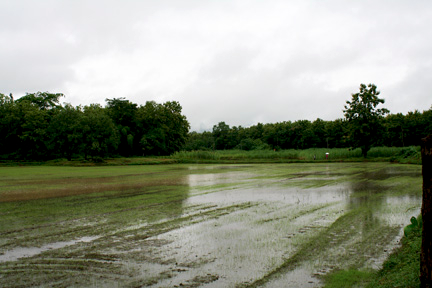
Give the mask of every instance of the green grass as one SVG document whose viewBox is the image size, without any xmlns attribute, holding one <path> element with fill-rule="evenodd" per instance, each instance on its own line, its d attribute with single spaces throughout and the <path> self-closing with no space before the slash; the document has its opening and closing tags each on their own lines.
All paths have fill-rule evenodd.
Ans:
<svg viewBox="0 0 432 288">
<path fill-rule="evenodd" d="M 325 288 L 334 288 L 357 287 L 361 287 L 369 282 L 372 272 L 366 271 L 361 271 L 353 269 L 348 270 L 343 270 L 335 272 L 326 277 L 328 282 L 325 286 Z"/>
<path fill-rule="evenodd" d="M 359 148 L 352 150 L 345 148 L 314 148 L 302 150 L 289 149 L 285 150 L 253 150 L 249 151 L 241 150 L 189 151 L 179 151 L 170 156 L 162 156 L 118 158 L 107 158 L 97 162 L 89 161 L 81 159 L 75 159 L 71 161 L 64 159 L 58 159 L 40 162 L 24 161 L 0 161 L 0 166 L 90 166 L 105 166 L 138 165 L 173 164 L 180 163 L 283 163 L 326 162 L 339 162 L 344 161 L 351 162 L 372 161 L 395 162 L 409 164 L 421 164 L 420 147 L 374 147 L 369 151 L 366 159 L 363 157 Z M 330 153 L 327 160 L 326 153 Z"/>
<path fill-rule="evenodd" d="M 181 152 L 176 152 L 172 157 L 172 158 L 177 159 L 197 160 L 219 160 L 220 158 L 219 153 L 212 151 L 192 151 L 188 152 L 184 151 L 179 151 Z"/>
<path fill-rule="evenodd" d="M 322 162 L 359 161 L 365 161 L 359 148 L 352 150 L 345 148 L 334 148 L 330 149 L 322 148 L 310 148 L 312 149 L 298 150 L 291 149 L 287 150 L 253 150 L 249 151 L 239 150 L 194 151 L 183 151 L 172 154 L 171 158 L 184 163 L 198 162 L 205 163 L 212 163 L 216 162 L 227 163 L 255 163 L 262 162 L 266 163 L 273 162 Z M 373 147 L 368 153 L 367 161 L 380 161 L 421 164 L 419 147 Z M 326 153 L 329 153 L 329 157 L 326 159 Z"/>
<path fill-rule="evenodd" d="M 382 269 L 376 274 L 374 278 L 367 287 L 372 288 L 408 287 L 420 287 L 419 273 L 420 271 L 420 259 L 421 243 L 422 239 L 421 234 L 421 229 L 417 228 L 411 232 L 408 236 L 402 239 L 402 246 L 394 253 L 390 256 L 384 264 Z"/>
<path fill-rule="evenodd" d="M 69 166 L 84 167 L 88 166 L 92 167 L 97 166 L 111 166 L 134 165 L 144 165 L 167 164 L 174 164 L 178 162 L 178 161 L 174 159 L 167 156 L 153 156 L 149 157 L 127 157 L 129 158 L 121 157 L 100 159 L 100 161 L 96 162 L 90 160 L 78 159 L 74 159 L 70 161 L 66 159 L 57 159 L 45 161 L 37 161 L 39 162 L 32 161 L 4 160 L 0 160 L 0 166 L 6 167 L 15 166 Z"/>
<path fill-rule="evenodd" d="M 419 273 L 420 271 L 420 254 L 422 237 L 421 236 L 421 228 L 417 228 L 408 235 L 402 238 L 402 246 L 392 253 L 384 263 L 382 269 L 377 272 L 368 270 L 364 271 L 355 269 L 341 270 L 328 274 L 324 278 L 325 284 L 324 288 L 351 287 L 382 288 L 404 287 L 409 288 L 416 287 L 420 287 Z"/>
</svg>

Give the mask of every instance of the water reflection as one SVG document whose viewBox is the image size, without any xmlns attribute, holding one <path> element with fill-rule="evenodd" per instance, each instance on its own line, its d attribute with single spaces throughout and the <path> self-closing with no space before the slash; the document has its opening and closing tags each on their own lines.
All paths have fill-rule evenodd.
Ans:
<svg viewBox="0 0 432 288">
<path fill-rule="evenodd" d="M 374 165 L 362 164 L 336 164 L 334 165 L 297 165 L 295 169 L 288 165 L 273 166 L 265 165 L 250 166 L 244 169 L 224 167 L 224 171 L 213 166 L 209 169 L 190 168 L 187 180 L 190 190 L 189 198 L 183 203 L 187 207 L 212 207 L 216 210 L 234 206 L 230 212 L 211 220 L 196 224 L 170 233 L 164 236 L 173 242 L 160 253 L 166 257 L 174 257 L 180 262 L 199 260 L 201 264 L 192 264 L 200 267 L 195 272 L 204 271 L 212 275 L 218 275 L 220 279 L 207 287 L 217 287 L 221 285 L 236 286 L 232 283 L 250 282 L 265 276 L 267 271 L 272 271 L 280 265 L 318 233 L 324 233 L 319 239 L 326 239 L 331 245 L 322 246 L 314 255 L 305 255 L 302 261 L 309 262 L 306 266 L 302 264 L 299 268 L 309 267 L 310 276 L 319 272 L 365 265 L 376 269 L 385 258 L 384 251 L 391 251 L 391 245 L 395 245 L 405 222 L 409 221 L 410 215 L 418 213 L 421 201 L 420 195 L 407 195 L 399 192 L 395 196 L 393 191 L 399 191 L 398 177 L 420 178 L 419 170 L 401 167 L 382 167 L 377 169 Z M 281 287 L 291 284 L 296 285 L 302 280 L 282 277 Z M 179 285 L 175 277 L 158 285 Z M 269 282 L 278 287 L 276 278 Z M 207 173 L 213 169 L 216 173 Z"/>
<path fill-rule="evenodd" d="M 246 173 L 236 172 L 228 172 L 226 173 L 217 173 L 195 174 L 189 174 L 187 177 L 187 182 L 190 187 L 203 186 L 207 186 L 220 184 L 233 183 L 242 179 L 248 175 Z"/>
<path fill-rule="evenodd" d="M 366 169 L 361 173 L 357 177 L 361 179 L 378 180 L 385 180 L 394 177 L 412 177 L 417 178 L 421 175 L 418 169 L 409 169 L 408 167 L 404 166 L 399 166 L 393 165 L 376 170 L 374 169 L 371 171 L 367 169 Z"/>
<path fill-rule="evenodd" d="M 355 267 L 377 268 L 386 255 L 383 251 L 391 251 L 403 226 L 408 224 L 411 216 L 417 216 L 421 202 L 421 187 L 417 187 L 420 169 L 413 166 L 399 166 L 371 163 L 353 163 L 319 164 L 229 166 L 207 165 L 168 165 L 159 170 L 121 167 L 120 177 L 103 177 L 76 180 L 70 179 L 64 189 L 56 179 L 52 180 L 52 192 L 81 192 L 77 197 L 51 198 L 26 204 L 31 211 L 58 205 L 54 225 L 28 227 L 25 233 L 36 232 L 43 250 L 12 250 L 35 258 L 48 256 L 60 263 L 68 257 L 87 261 L 86 256 L 108 266 L 105 270 L 83 276 L 95 281 L 95 286 L 114 286 L 112 278 L 97 281 L 100 275 L 117 273 L 116 279 L 124 279 L 123 286 L 144 285 L 150 287 L 237 287 L 268 277 L 268 287 L 306 287 L 318 282 L 316 277 L 334 270 Z M 97 240 L 77 245 L 68 241 L 91 235 L 101 235 Z M 21 243 L 32 248 L 20 231 L 16 230 L 7 241 L 16 241 L 15 235 L 21 237 Z M 21 273 L 20 277 L 33 278 L 35 269 L 29 266 L 31 273 Z M 64 235 L 73 230 L 75 234 L 58 239 L 52 239 Z M 36 215 L 42 220 L 48 215 L 41 213 Z M 72 215 L 70 221 L 61 215 Z M 53 236 L 53 226 L 58 234 Z"/>
<path fill-rule="evenodd" d="M 399 177 L 408 177 L 417 178 L 421 177 L 419 169 L 415 171 L 398 166 L 392 166 L 370 171 L 366 169 L 360 173 L 348 182 L 349 188 L 352 192 L 349 199 L 349 210 L 362 209 L 363 219 L 362 218 L 364 232 L 367 232 L 369 228 L 378 225 L 385 225 L 394 224 L 395 216 L 401 221 L 408 221 L 409 215 L 416 216 L 420 213 L 421 194 L 413 195 L 398 195 L 400 184 L 398 180 Z M 417 188 L 421 191 L 421 185 Z"/>
<path fill-rule="evenodd" d="M 191 193 L 185 204 L 209 203 L 216 204 L 232 204 L 246 202 L 282 202 L 288 204 L 297 204 L 310 205 L 339 201 L 346 201 L 348 209 L 356 209 L 362 207 L 373 207 L 374 212 L 380 210 L 382 205 L 401 203 L 405 202 L 416 203 L 420 202 L 420 197 L 411 195 L 393 196 L 392 192 L 399 189 L 397 177 L 406 176 L 414 178 L 421 177 L 419 169 L 408 169 L 398 166 L 385 167 L 380 169 L 370 169 L 362 163 L 360 172 L 355 173 L 348 171 L 344 174 L 338 165 L 328 165 L 324 167 L 318 167 L 314 170 L 307 166 L 301 171 L 302 165 L 296 165 L 299 169 L 295 172 L 285 176 L 281 179 L 270 174 L 266 177 L 262 176 L 258 167 L 248 166 L 242 168 L 249 168 L 239 172 L 239 166 L 233 166 L 234 171 L 229 171 L 229 166 L 224 166 L 225 171 L 221 172 L 220 167 L 211 166 L 207 167 L 193 167 L 186 180 L 190 188 Z M 196 173 L 203 170 L 215 169 L 218 173 Z M 388 184 L 389 178 L 395 178 L 395 182 Z M 328 185 L 319 185 L 325 181 L 331 181 Z M 308 183 L 312 188 L 302 188 Z M 280 185 L 282 181 L 285 184 L 289 183 L 290 185 Z M 317 187 L 313 187 L 313 183 L 317 183 Z M 388 180 L 384 184 L 382 180 Z M 255 177 L 260 174 L 260 178 Z"/>
</svg>

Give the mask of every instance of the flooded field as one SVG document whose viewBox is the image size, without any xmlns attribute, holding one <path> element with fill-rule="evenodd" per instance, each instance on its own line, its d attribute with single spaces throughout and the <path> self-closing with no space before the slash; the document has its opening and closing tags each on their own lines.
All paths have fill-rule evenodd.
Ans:
<svg viewBox="0 0 432 288">
<path fill-rule="evenodd" d="M 397 245 L 411 216 L 419 216 L 421 203 L 421 167 L 382 163 L 322 163 L 318 164 L 208 165 L 176 165 L 97 167 L 0 167 L 0 287 L 288 287 L 322 287 L 321 276 L 336 269 L 377 269 Z"/>
</svg>

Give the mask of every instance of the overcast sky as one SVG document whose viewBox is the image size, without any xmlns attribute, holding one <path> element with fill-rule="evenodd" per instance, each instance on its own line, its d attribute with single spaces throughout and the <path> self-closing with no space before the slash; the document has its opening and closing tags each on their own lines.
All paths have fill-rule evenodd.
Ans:
<svg viewBox="0 0 432 288">
<path fill-rule="evenodd" d="M 105 99 L 123 97 L 139 105 L 151 100 L 161 103 L 168 101 L 179 101 L 193 131 L 211 130 L 214 125 L 222 121 L 231 126 L 249 127 L 258 123 L 273 123 L 287 121 L 343 118 L 344 101 L 351 99 L 351 94 L 358 92 L 360 83 L 375 83 L 386 101 L 384 106 L 393 113 L 428 110 L 432 103 L 432 1 L 428 0 L 357 0 L 265 0 L 125 0 L 119 1 L 93 0 L 0 0 L 0 94 L 14 93 L 15 98 L 37 91 L 66 94 L 62 100 L 75 106 L 96 103 L 105 104 Z"/>
</svg>

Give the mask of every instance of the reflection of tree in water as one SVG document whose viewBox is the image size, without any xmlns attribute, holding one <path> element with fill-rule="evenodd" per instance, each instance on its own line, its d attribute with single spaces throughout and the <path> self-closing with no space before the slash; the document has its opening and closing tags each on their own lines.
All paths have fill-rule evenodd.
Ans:
<svg viewBox="0 0 432 288">
<path fill-rule="evenodd" d="M 178 178 L 171 179 L 158 182 L 154 183 L 155 187 L 152 187 L 151 192 L 145 194 L 146 196 L 146 202 L 149 202 L 150 209 L 154 212 L 152 216 L 158 219 L 153 219 L 153 221 L 161 220 L 163 219 L 180 217 L 183 213 L 184 207 L 184 203 L 189 196 L 189 192 L 190 190 L 187 184 L 187 176 L 185 175 Z"/>
<path fill-rule="evenodd" d="M 383 225 L 376 215 L 376 213 L 380 211 L 386 203 L 385 191 L 388 190 L 388 187 L 382 186 L 375 181 L 369 181 L 371 180 L 369 176 L 377 177 L 382 179 L 386 178 L 385 171 L 381 170 L 377 173 L 370 173 L 368 172 L 362 173 L 363 180 L 350 182 L 350 187 L 352 191 L 349 201 L 349 206 L 350 210 L 358 210 L 358 219 L 362 224 L 361 230 L 365 233 L 378 226 Z"/>
<path fill-rule="evenodd" d="M 387 167 L 377 170 L 366 170 L 361 173 L 357 175 L 357 179 L 364 180 L 364 179 L 369 180 L 385 180 L 393 177 L 404 176 L 412 177 L 416 178 L 421 177 L 421 173 L 420 170 L 416 169 L 415 170 L 407 169 L 407 167 L 397 166 L 389 166 L 391 167 Z"/>
<path fill-rule="evenodd" d="M 377 238 L 373 241 L 389 242 L 397 236 L 400 231 L 401 227 L 397 225 L 390 225 L 386 218 L 382 216 L 392 208 L 408 203 L 419 203 L 418 197 L 411 197 L 407 195 L 399 196 L 395 196 L 392 190 L 397 191 L 399 183 L 396 178 L 401 176 L 417 178 L 421 175 L 418 170 L 411 170 L 404 167 L 394 166 L 376 170 L 366 170 L 361 173 L 356 175 L 349 185 L 351 192 L 348 205 L 349 209 L 355 217 L 352 219 L 353 225 L 361 233 L 362 237 L 368 241 Z M 391 178 L 395 178 L 394 182 L 390 185 L 379 182 L 385 180 L 387 184 Z M 409 212 L 407 211 L 395 211 L 396 214 Z"/>
</svg>

